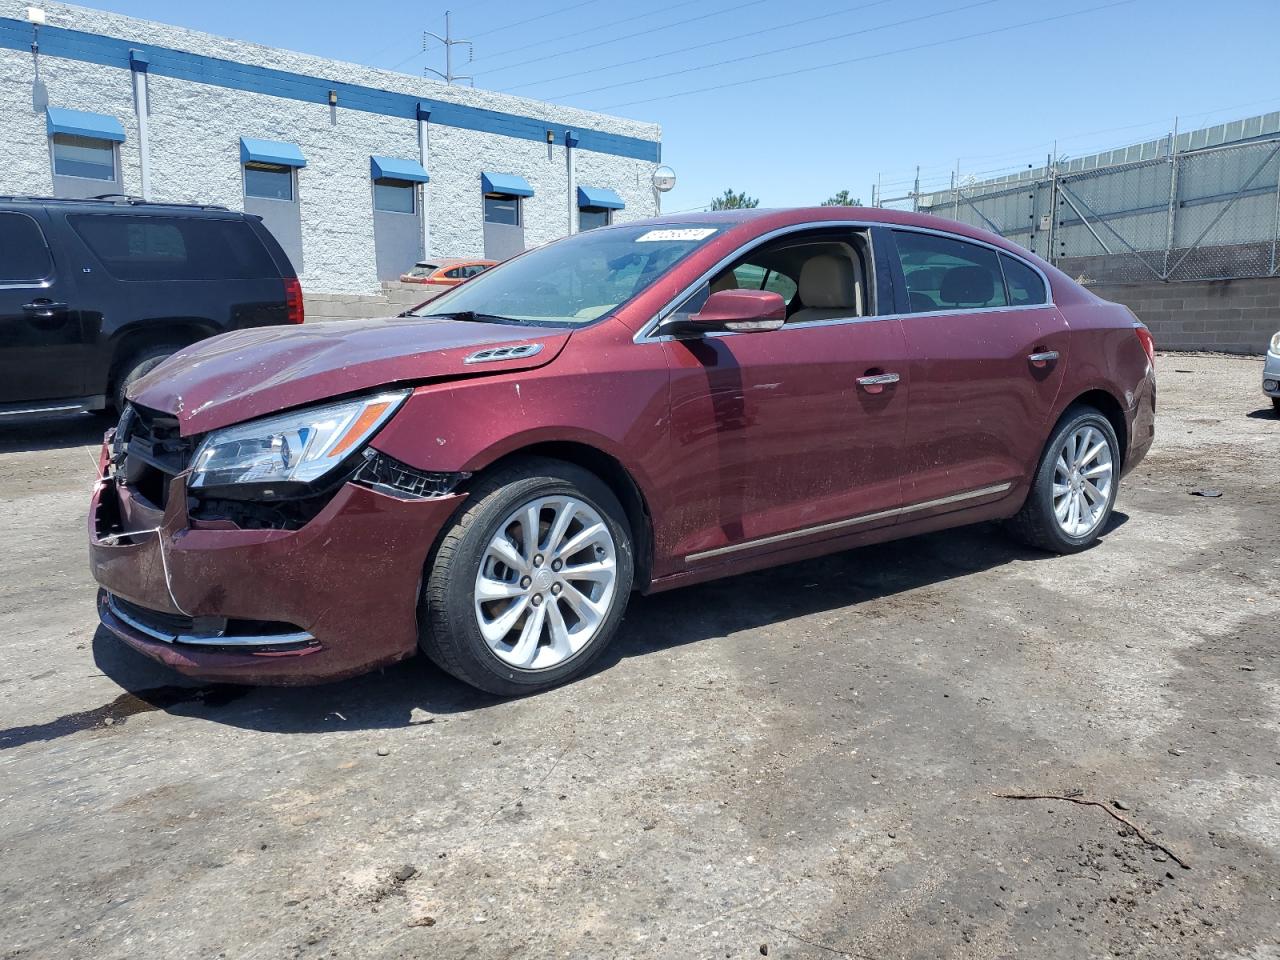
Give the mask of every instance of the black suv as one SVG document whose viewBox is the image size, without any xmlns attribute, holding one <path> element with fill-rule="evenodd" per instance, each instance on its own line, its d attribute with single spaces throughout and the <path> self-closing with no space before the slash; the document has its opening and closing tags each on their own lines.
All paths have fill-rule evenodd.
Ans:
<svg viewBox="0 0 1280 960">
<path fill-rule="evenodd" d="M 222 208 L 149 203 L 130 198 L 79 200 L 0 197 L 0 423 L 26 415 L 120 408 L 126 387 L 170 354 L 198 340 L 234 329 L 303 322 L 302 291 L 288 257 L 258 218 Z"/>
</svg>

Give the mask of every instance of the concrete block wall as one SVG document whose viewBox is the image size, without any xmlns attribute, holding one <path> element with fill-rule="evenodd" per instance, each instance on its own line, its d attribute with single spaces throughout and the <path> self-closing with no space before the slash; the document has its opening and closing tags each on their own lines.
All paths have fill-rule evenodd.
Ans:
<svg viewBox="0 0 1280 960">
<path fill-rule="evenodd" d="M 371 295 L 314 293 L 304 291 L 304 310 L 307 323 L 329 320 L 342 320 L 394 316 L 438 295 L 444 288 L 402 283 L 383 283 L 378 294 Z"/>
<path fill-rule="evenodd" d="M 1251 355 L 1264 354 L 1269 340 L 1280 328 L 1280 278 L 1245 278 L 1208 281 L 1117 283 L 1091 283 L 1087 288 L 1102 298 L 1126 305 L 1151 329 L 1157 348 L 1163 350 L 1202 350 Z"/>
<path fill-rule="evenodd" d="M 158 201 L 208 203 L 243 210 L 239 139 L 249 137 L 297 143 L 308 163 L 297 172 L 303 247 L 302 284 L 309 294 L 382 296 L 375 265 L 370 155 L 419 159 L 419 121 L 323 103 L 199 82 L 151 70 L 148 75 L 151 198 Z M 571 232 L 568 171 L 564 132 L 585 130 L 652 143 L 655 157 L 661 132 L 655 125 L 257 45 L 61 3 L 43 3 L 51 29 L 70 30 L 325 80 L 324 86 L 344 84 L 539 121 L 557 135 L 554 144 L 429 120 L 426 125 L 426 166 L 432 181 L 419 190 L 432 256 L 483 256 L 482 171 L 519 174 L 536 192 L 523 202 L 526 246 L 535 246 Z M 119 147 L 124 192 L 141 196 L 141 156 L 131 74 L 127 62 L 106 64 L 44 53 L 37 60 L 30 50 L 23 10 L 28 0 L 0 0 L 0 26 L 9 29 L 10 43 L 0 45 L 0 130 L 4 132 L 5 163 L 0 165 L 0 193 L 51 195 L 53 186 L 43 104 L 33 100 L 37 74 L 48 90 L 48 105 L 109 114 L 123 122 L 127 139 Z M 577 183 L 616 190 L 627 204 L 614 218 L 619 222 L 654 215 L 657 206 L 649 184 L 655 162 L 617 152 L 598 152 L 579 146 L 574 151 Z"/>
</svg>

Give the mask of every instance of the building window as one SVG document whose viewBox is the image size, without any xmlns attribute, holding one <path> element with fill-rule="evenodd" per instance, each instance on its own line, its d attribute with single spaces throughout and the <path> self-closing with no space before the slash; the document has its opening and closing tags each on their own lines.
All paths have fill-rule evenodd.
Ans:
<svg viewBox="0 0 1280 960">
<path fill-rule="evenodd" d="M 579 212 L 579 230 L 584 231 L 609 225 L 611 221 L 611 213 L 608 208 L 596 207 L 580 207 Z"/>
<path fill-rule="evenodd" d="M 244 164 L 244 192 L 246 197 L 290 201 L 294 200 L 294 167 L 254 162 Z"/>
<path fill-rule="evenodd" d="M 374 181 L 374 210 L 393 213 L 414 214 L 416 207 L 416 186 L 413 182 L 391 179 L 383 179 Z"/>
<path fill-rule="evenodd" d="M 521 226 L 521 217 L 520 198 L 516 196 L 503 194 L 486 194 L 484 198 L 484 218 L 487 223 L 501 224 L 513 226 Z"/>
<path fill-rule="evenodd" d="M 52 136 L 53 165 L 54 175 L 112 182 L 116 181 L 116 168 L 115 145 L 112 141 L 76 135 L 57 133 Z"/>
</svg>

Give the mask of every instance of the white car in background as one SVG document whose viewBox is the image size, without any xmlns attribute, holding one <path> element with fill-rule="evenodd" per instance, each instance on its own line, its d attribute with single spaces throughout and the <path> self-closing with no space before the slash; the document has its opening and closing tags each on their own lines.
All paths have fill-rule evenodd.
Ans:
<svg viewBox="0 0 1280 960">
<path fill-rule="evenodd" d="M 1262 384 L 1264 392 L 1270 396 L 1277 412 L 1280 416 L 1280 332 L 1277 332 L 1271 339 L 1264 366 Z"/>
</svg>

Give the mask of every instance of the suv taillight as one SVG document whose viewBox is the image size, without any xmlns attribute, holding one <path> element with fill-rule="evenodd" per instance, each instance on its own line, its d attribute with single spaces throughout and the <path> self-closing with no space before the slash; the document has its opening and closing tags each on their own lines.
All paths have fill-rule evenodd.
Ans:
<svg viewBox="0 0 1280 960">
<path fill-rule="evenodd" d="M 1135 331 L 1153 367 L 1155 362 L 1154 339 L 1148 328 L 1143 324 L 1139 322 L 1135 324 Z"/>
<path fill-rule="evenodd" d="M 301 286 L 297 278 L 284 278 L 286 305 L 286 322 L 290 324 L 302 324 L 304 320 L 304 306 Z"/>
</svg>

